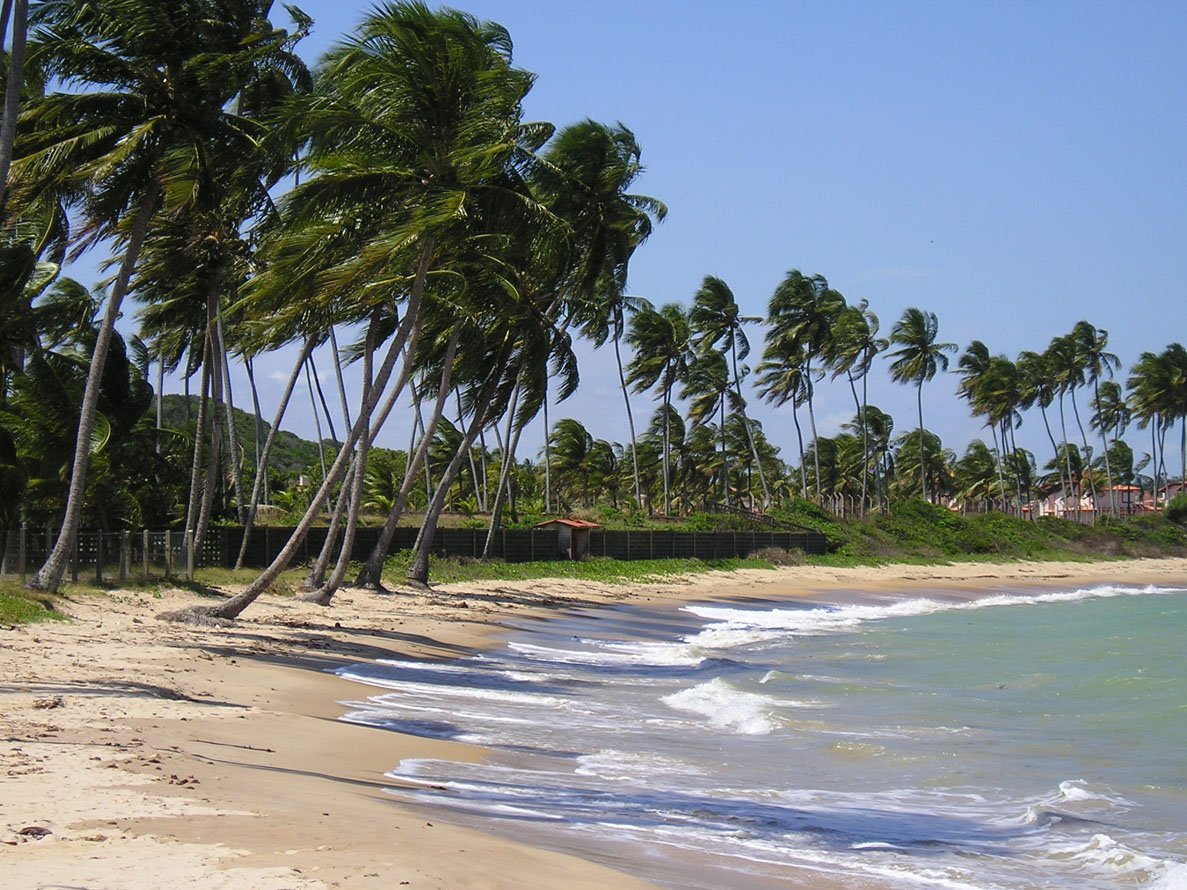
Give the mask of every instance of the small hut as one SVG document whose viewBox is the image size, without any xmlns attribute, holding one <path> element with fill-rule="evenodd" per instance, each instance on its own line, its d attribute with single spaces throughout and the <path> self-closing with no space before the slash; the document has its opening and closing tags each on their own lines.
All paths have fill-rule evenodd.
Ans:
<svg viewBox="0 0 1187 890">
<path fill-rule="evenodd" d="M 582 520 L 566 519 L 553 519 L 537 524 L 535 528 L 546 529 L 555 529 L 558 533 L 559 552 L 562 559 L 579 560 L 588 556 L 590 549 L 590 530 L 602 528 L 598 523 Z"/>
</svg>

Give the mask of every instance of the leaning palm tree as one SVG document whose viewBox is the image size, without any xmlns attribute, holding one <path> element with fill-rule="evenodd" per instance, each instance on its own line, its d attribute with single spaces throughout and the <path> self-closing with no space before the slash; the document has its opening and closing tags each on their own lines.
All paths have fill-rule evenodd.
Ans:
<svg viewBox="0 0 1187 890">
<path fill-rule="evenodd" d="M 833 372 L 834 379 L 842 373 L 847 376 L 858 413 L 862 414 L 868 402 L 868 376 L 876 356 L 888 347 L 889 342 L 886 338 L 878 337 L 880 322 L 877 316 L 868 309 L 868 301 L 862 300 L 859 304 L 845 307 L 839 314 L 825 358 Z M 863 425 L 863 465 L 867 468 L 862 475 L 861 509 L 866 510 L 870 456 L 870 443 Z M 862 389 L 860 400 L 857 395 L 855 382 L 861 379 Z"/>
<path fill-rule="evenodd" d="M 808 277 L 793 268 L 777 287 L 768 304 L 768 326 L 764 359 L 767 364 L 797 355 L 803 364 L 803 376 L 813 443 L 817 437 L 814 407 L 814 383 L 822 374 L 836 322 L 845 307 L 844 296 L 829 287 L 827 280 L 819 275 Z M 822 495 L 820 467 L 816 466 L 816 492 L 818 500 Z M 814 461 L 818 464 L 818 451 L 813 449 Z"/>
<path fill-rule="evenodd" d="M 713 350 L 698 352 L 689 364 L 688 373 L 680 398 L 689 400 L 688 416 L 694 429 L 704 426 L 713 420 L 715 415 L 719 414 L 718 428 L 721 448 L 719 467 L 720 496 L 723 503 L 729 503 L 729 460 L 726 436 L 726 413 L 730 405 L 734 391 L 731 386 L 730 374 L 724 354 Z"/>
<path fill-rule="evenodd" d="M 647 307 L 638 312 L 631 318 L 626 341 L 636 352 L 627 369 L 627 381 L 638 393 L 656 386 L 660 395 L 664 421 L 663 444 L 663 499 L 665 516 L 671 513 L 671 442 L 669 416 L 675 386 L 687 378 L 692 351 L 691 339 L 692 334 L 687 315 L 679 304 L 665 304 L 658 310 Z"/>
<path fill-rule="evenodd" d="M 728 354 L 736 409 L 741 416 L 743 429 L 754 468 L 757 472 L 763 494 L 763 508 L 768 507 L 772 498 L 745 409 L 746 405 L 742 392 L 742 380 L 748 369 L 739 363 L 744 361 L 750 353 L 750 344 L 744 328 L 746 324 L 762 321 L 758 316 L 743 316 L 732 291 L 722 279 L 707 275 L 695 295 L 690 314 L 690 320 L 700 351 L 720 348 Z"/>
<path fill-rule="evenodd" d="M 627 313 L 639 309 L 643 302 L 626 294 L 628 264 L 635 250 L 650 236 L 655 223 L 664 220 L 668 208 L 657 199 L 627 191 L 642 172 L 641 149 L 633 133 L 621 124 L 610 126 L 589 119 L 562 129 L 547 147 L 535 177 L 536 191 L 554 213 L 571 226 L 574 256 L 566 285 L 576 322 L 599 348 L 609 339 L 613 344 L 632 445 L 635 441 L 635 428 L 620 346 L 625 330 Z M 636 506 L 643 507 L 636 451 L 632 446 L 632 464 Z"/>
<path fill-rule="evenodd" d="M 21 117 L 13 167 L 13 199 L 23 202 L 48 194 L 65 196 L 84 220 L 77 238 L 77 251 L 113 239 L 122 249 L 122 256 L 98 333 L 84 393 L 64 519 L 58 539 L 43 568 L 29 581 L 32 587 L 53 590 L 60 584 L 78 529 L 103 370 L 117 318 L 153 218 L 161 212 L 174 217 L 202 204 L 216 176 L 211 159 L 236 150 L 249 156 L 259 150 L 258 131 L 230 110 L 232 100 L 246 89 L 271 55 L 288 52 L 292 37 L 268 21 L 268 0 L 234 4 L 212 0 L 114 0 L 102 3 L 78 2 L 43 3 L 35 13 L 36 39 L 29 59 L 64 89 L 29 102 Z"/>
<path fill-rule="evenodd" d="M 1111 377 L 1114 371 L 1120 367 L 1120 359 L 1114 354 L 1107 351 L 1108 332 L 1085 321 L 1080 321 L 1074 327 L 1070 335 L 1074 342 L 1078 351 L 1081 365 L 1084 369 L 1087 384 L 1093 386 L 1093 400 L 1100 401 L 1100 382 L 1102 377 Z M 1113 477 L 1109 454 L 1109 445 L 1102 429 L 1103 459 L 1105 464 L 1107 485 L 1110 492 L 1110 505 L 1116 500 L 1113 494 Z M 1087 440 L 1081 424 L 1082 438 L 1087 451 Z"/>
<path fill-rule="evenodd" d="M 890 343 L 898 348 L 889 352 L 891 377 L 895 382 L 915 385 L 917 392 L 918 430 L 921 493 L 924 500 L 928 499 L 926 464 L 924 449 L 925 444 L 922 402 L 922 384 L 933 379 L 936 373 L 946 371 L 949 364 L 948 354 L 957 351 L 957 346 L 951 343 L 935 342 L 938 335 L 938 320 L 936 314 L 912 307 L 907 309 L 891 330 Z"/>
</svg>

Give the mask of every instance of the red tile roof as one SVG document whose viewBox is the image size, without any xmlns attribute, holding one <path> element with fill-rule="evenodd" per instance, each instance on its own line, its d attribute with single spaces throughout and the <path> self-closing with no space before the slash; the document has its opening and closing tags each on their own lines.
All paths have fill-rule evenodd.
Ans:
<svg viewBox="0 0 1187 890">
<path fill-rule="evenodd" d="M 564 525 L 571 528 L 580 529 L 588 529 L 603 528 L 600 524 L 583 520 L 563 518 L 559 518 L 541 522 L 536 525 L 537 528 L 555 524 Z"/>
</svg>

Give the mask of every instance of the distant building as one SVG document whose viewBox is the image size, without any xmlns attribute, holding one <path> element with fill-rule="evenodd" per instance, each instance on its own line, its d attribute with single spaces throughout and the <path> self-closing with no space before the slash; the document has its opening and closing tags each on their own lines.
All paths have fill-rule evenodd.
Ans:
<svg viewBox="0 0 1187 890">
<path fill-rule="evenodd" d="M 557 530 L 559 551 L 563 558 L 574 560 L 579 560 L 588 556 L 590 551 L 590 530 L 603 528 L 597 523 L 574 519 L 554 519 L 536 524 L 536 528 Z"/>
</svg>

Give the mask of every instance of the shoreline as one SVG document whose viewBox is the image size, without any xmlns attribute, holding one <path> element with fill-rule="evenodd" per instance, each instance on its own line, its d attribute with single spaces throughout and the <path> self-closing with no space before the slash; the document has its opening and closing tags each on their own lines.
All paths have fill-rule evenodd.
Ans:
<svg viewBox="0 0 1187 890">
<path fill-rule="evenodd" d="M 406 757 L 479 760 L 482 748 L 344 723 L 341 701 L 366 697 L 368 689 L 325 672 L 338 665 L 381 658 L 448 659 L 491 646 L 515 626 L 576 610 L 624 603 L 659 606 L 695 601 L 846 600 L 937 592 L 968 597 L 1004 588 L 1108 583 L 1187 584 L 1187 558 L 1089 563 L 966 563 L 943 566 L 892 565 L 874 568 L 794 567 L 707 573 L 625 586 L 554 580 L 446 584 L 428 593 L 342 591 L 328 609 L 284 597 L 266 596 L 231 628 L 196 628 L 155 622 L 153 615 L 201 601 L 197 593 L 126 591 L 67 599 L 61 608 L 75 620 L 0 630 L 0 724 L 3 728 L 5 791 L 0 807 L 0 864 L 14 889 L 68 884 L 94 887 L 157 888 L 174 881 L 194 888 L 242 888 L 409 887 L 615 887 L 632 890 L 656 886 L 583 859 L 527 846 L 490 834 L 430 821 L 381 790 L 396 784 L 382 775 Z M 803 887 L 857 886 L 807 874 Z"/>
</svg>

